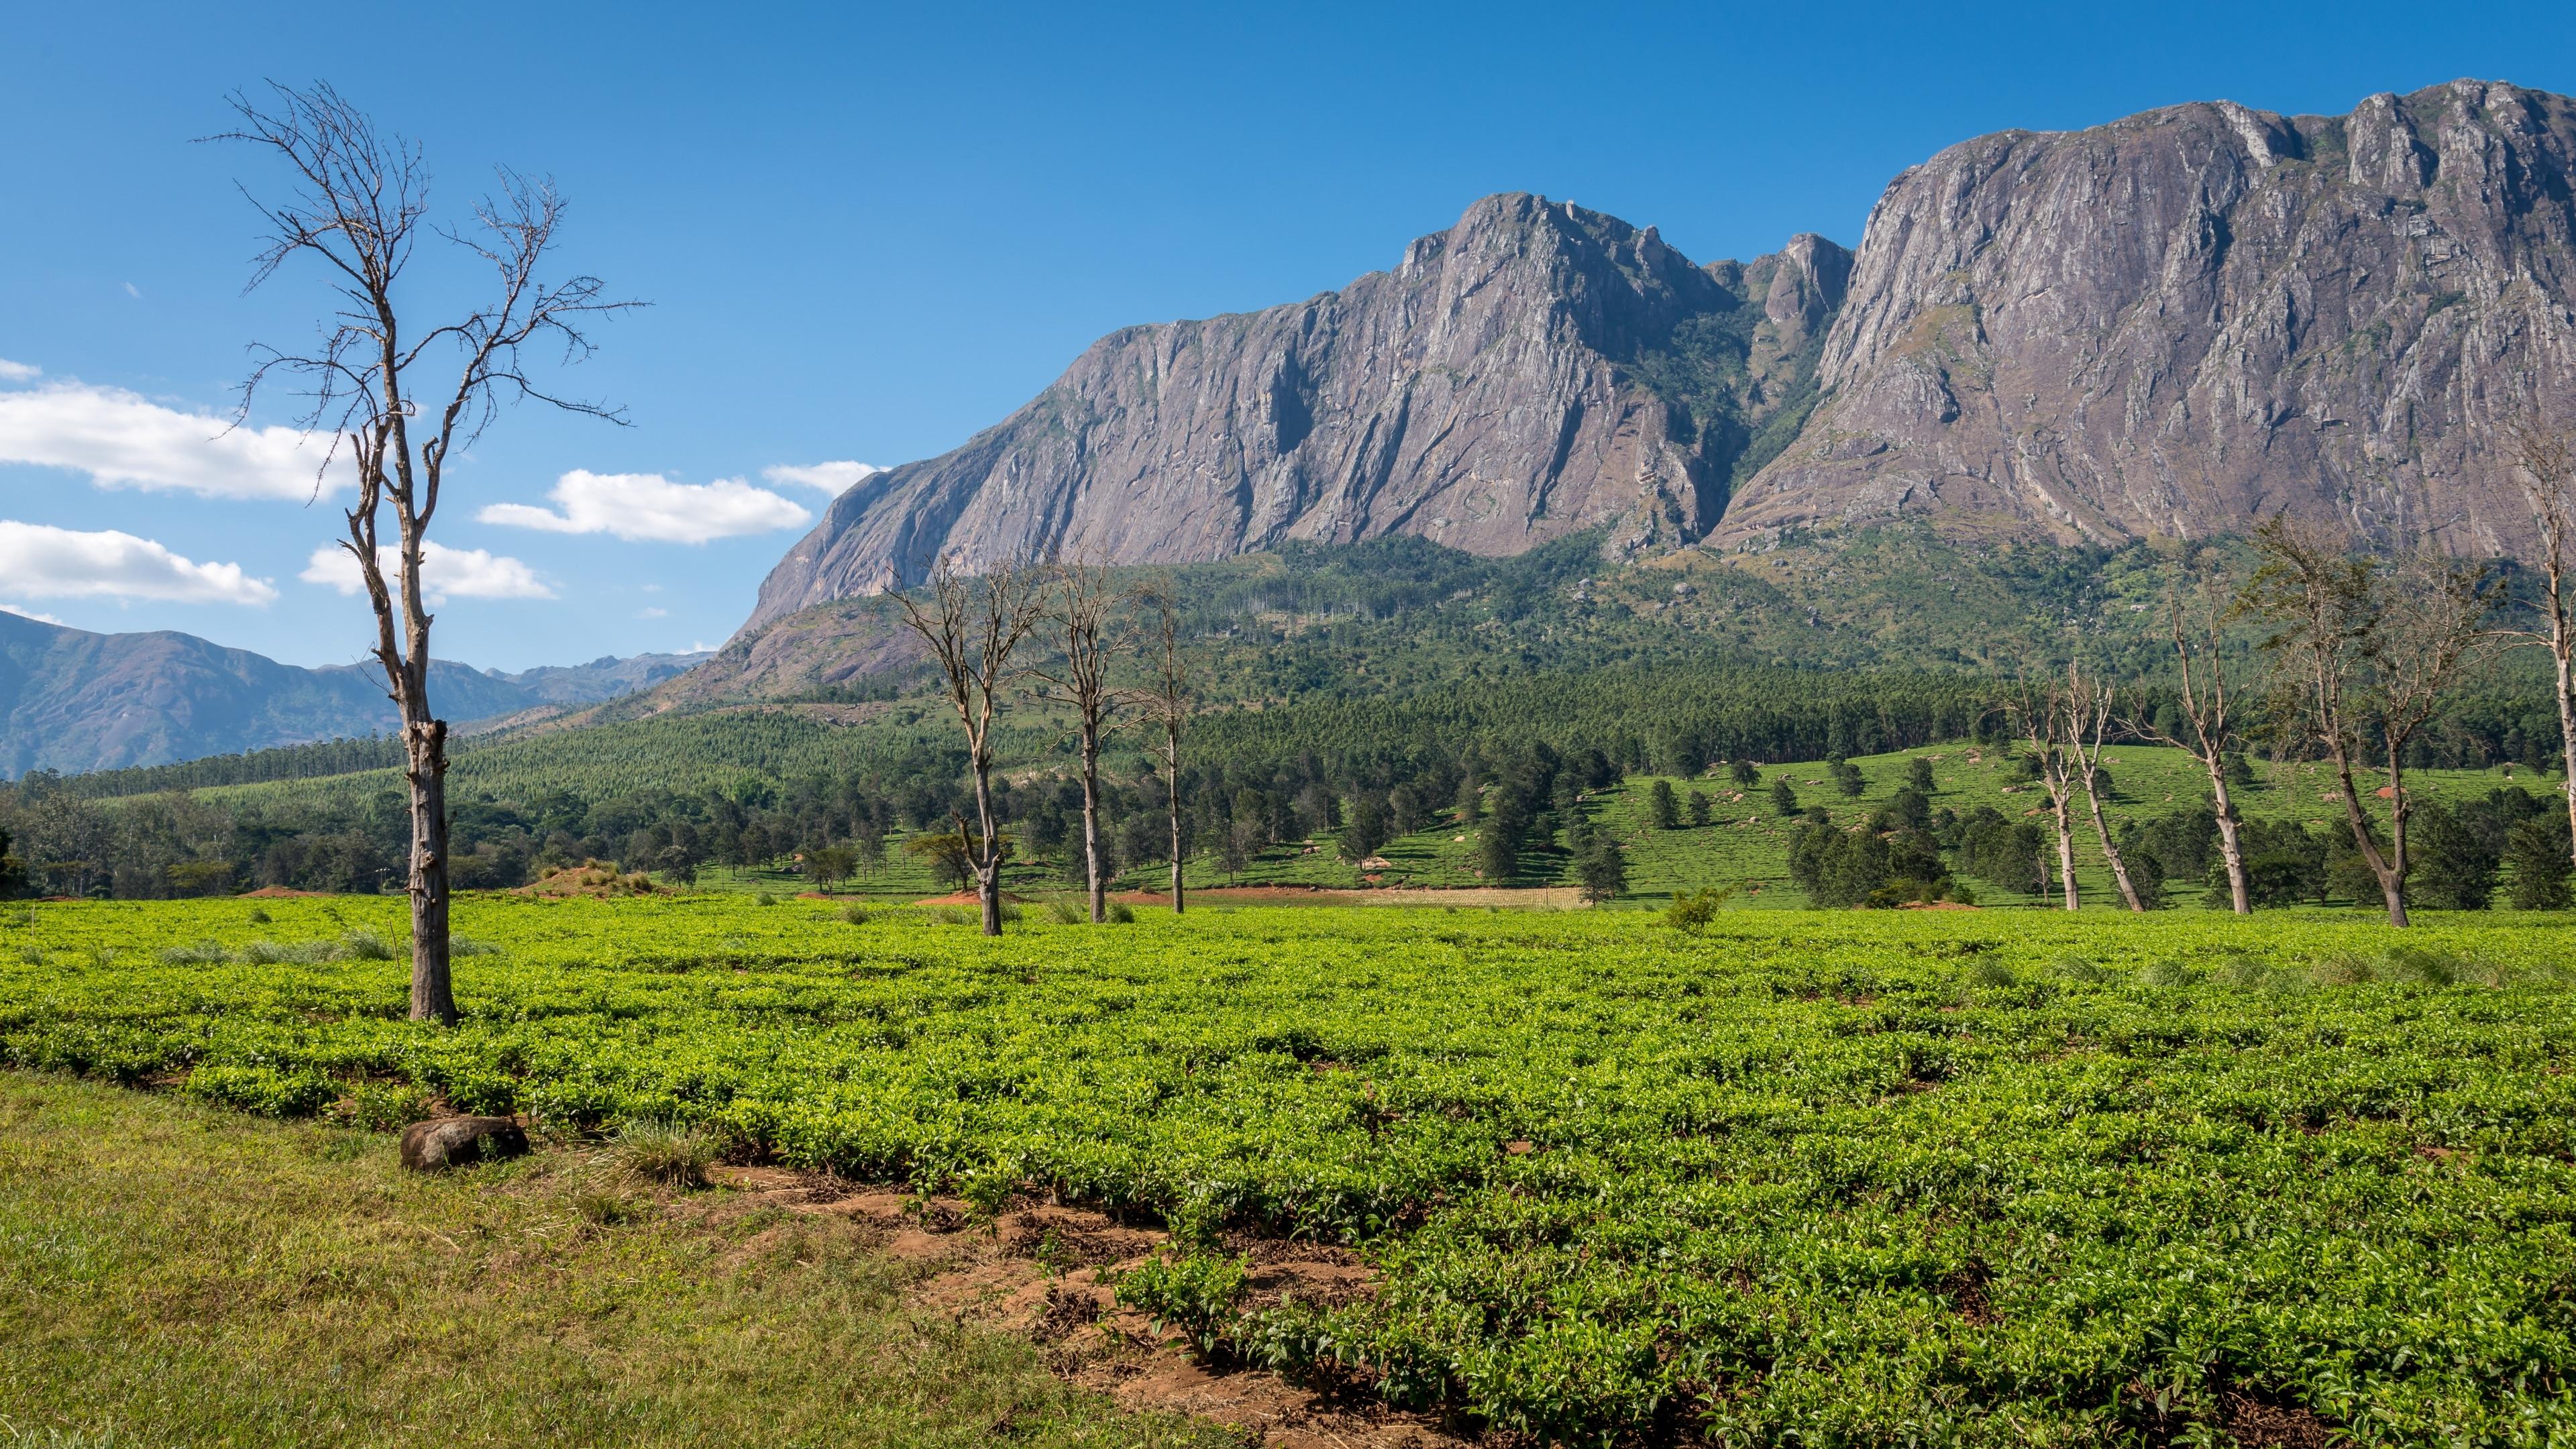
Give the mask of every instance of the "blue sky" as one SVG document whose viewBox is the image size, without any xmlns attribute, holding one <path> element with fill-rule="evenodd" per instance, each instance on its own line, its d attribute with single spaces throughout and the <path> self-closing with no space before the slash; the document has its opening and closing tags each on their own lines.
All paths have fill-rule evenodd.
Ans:
<svg viewBox="0 0 2576 1449">
<path fill-rule="evenodd" d="M 2344 112 L 2364 95 L 2470 76 L 2576 91 L 2576 12 L 2563 6 L 1592 7 L 1495 4 L 1441 7 L 445 6 L 413 12 L 389 35 L 307 6 L 16 5 L 0 23 L 0 446 L 56 464 L 0 464 L 0 604 L 92 629 L 178 628 L 298 663 L 346 662 L 365 646 L 364 610 L 310 560 L 337 532 L 337 511 L 296 494 L 292 436 L 262 431 L 209 444 L 196 416 L 227 410 L 253 340 L 296 342 L 319 314 L 309 274 L 243 294 L 258 221 L 234 187 L 274 184 L 259 156 L 190 140 L 222 128 L 230 89 L 324 78 L 425 146 L 443 207 L 468 204 L 495 161 L 553 175 L 573 203 L 563 259 L 654 306 L 601 328 L 601 352 L 567 382 L 631 410 L 625 429 L 524 408 L 505 415 L 462 464 L 439 538 L 454 551 L 437 652 L 507 669 L 722 641 L 837 476 L 768 471 L 916 459 L 948 449 L 1041 389 L 1090 340 L 1115 326 L 1264 306 L 1344 285 L 1493 190 L 1534 190 L 1653 225 L 1694 259 L 1755 255 L 1806 229 L 1852 244 L 1888 178 L 1945 145 L 1991 129 L 2081 127 L 2161 104 L 2221 97 L 2280 112 Z"/>
</svg>

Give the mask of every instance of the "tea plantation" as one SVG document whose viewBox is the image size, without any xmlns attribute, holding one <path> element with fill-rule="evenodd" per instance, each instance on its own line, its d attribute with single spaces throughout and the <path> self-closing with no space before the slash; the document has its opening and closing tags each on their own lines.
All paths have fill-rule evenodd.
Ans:
<svg viewBox="0 0 2576 1449">
<path fill-rule="evenodd" d="M 1528 1439 L 1576 1442 L 1899 1444 L 2301 1443 L 2546 1445 L 2576 1438 L 2576 1012 L 2568 919 L 2544 912 L 2440 917 L 2400 934 L 2357 914 L 1727 913 L 1696 935 L 1643 911 L 1200 910 L 1100 928 L 1026 919 L 996 942 L 918 912 L 703 895 L 605 901 L 470 897 L 459 907 L 461 1027 L 445 1032 L 404 1022 L 399 899 L 40 904 L 0 917 L 0 1064 L 152 1086 L 270 1115 L 337 1114 L 391 1127 L 431 1107 L 526 1112 L 565 1131 L 674 1119 L 719 1131 L 735 1153 L 993 1201 L 1033 1192 L 1169 1223 L 1186 1252 L 1130 1280 L 1129 1293 L 1233 1357 Z M 1239 1312 L 1228 1248 L 1248 1232 L 1355 1244 L 1382 1274 L 1368 1301 Z"/>
</svg>

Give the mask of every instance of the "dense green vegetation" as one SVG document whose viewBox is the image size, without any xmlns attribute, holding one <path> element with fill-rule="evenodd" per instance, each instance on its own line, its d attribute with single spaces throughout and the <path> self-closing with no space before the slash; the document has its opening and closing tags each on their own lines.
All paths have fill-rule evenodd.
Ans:
<svg viewBox="0 0 2576 1449">
<path fill-rule="evenodd" d="M 175 1089 L 253 1111 L 397 1122 L 434 1098 L 468 1110 L 523 1110 L 566 1132 L 672 1117 L 721 1130 L 737 1152 L 968 1194 L 1034 1190 L 1165 1221 L 1183 1246 L 1127 1292 L 1233 1355 L 1538 1436 L 1864 1444 L 2203 1443 L 2263 1414 L 2374 1444 L 2545 1444 L 2570 1434 L 2576 1032 L 2564 916 L 2433 917 L 2401 939 L 2357 916 L 1851 914 L 1722 916 L 1689 934 L 1643 912 L 1143 911 L 1133 926 L 1056 926 L 1034 911 L 998 941 L 896 909 L 853 922 L 825 907 L 703 896 L 608 903 L 471 898 L 460 905 L 459 1029 L 405 1022 L 397 901 L 293 901 L 19 906 L 0 971 L 0 1061 Z M 1383 1273 L 1370 1300 L 1237 1314 L 1219 1230 L 1353 1242 Z"/>
</svg>

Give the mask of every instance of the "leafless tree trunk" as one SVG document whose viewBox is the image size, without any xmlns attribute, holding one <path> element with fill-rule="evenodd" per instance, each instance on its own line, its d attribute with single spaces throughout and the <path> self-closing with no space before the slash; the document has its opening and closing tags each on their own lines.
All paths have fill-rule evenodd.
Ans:
<svg viewBox="0 0 2576 1449">
<path fill-rule="evenodd" d="M 1050 616 L 1063 656 L 1061 669 L 1043 676 L 1065 691 L 1076 712 L 1083 805 L 1083 832 L 1090 918 L 1095 925 L 1106 921 L 1107 862 L 1100 825 L 1098 765 L 1104 734 L 1115 727 L 1115 715 L 1125 698 L 1109 684 L 1112 650 L 1105 636 L 1118 599 L 1106 570 L 1095 564 L 1077 562 L 1057 565 L 1049 582 Z"/>
<path fill-rule="evenodd" d="M 894 595 L 909 627 L 924 640 L 942 673 L 945 692 L 966 733 L 977 808 L 976 837 L 971 843 L 971 864 L 976 881 L 984 935 L 1001 934 L 999 873 L 1003 848 L 991 790 L 992 736 L 1004 693 L 1018 675 L 1013 656 L 1043 620 L 1046 602 L 1042 579 L 1029 568 L 999 563 L 978 578 L 960 574 L 952 557 L 936 564 L 928 583 L 931 599 L 927 607 L 903 592 Z M 967 822 L 957 821 L 962 837 Z"/>
<path fill-rule="evenodd" d="M 2141 914 L 2145 909 L 2108 827 L 2099 789 L 2100 758 L 2105 744 L 2105 732 L 2114 715 L 2114 695 L 2110 684 L 2083 676 L 2079 665 L 2069 663 L 2062 729 L 2073 768 L 2087 797 L 2090 814 L 2103 855 L 2127 907 Z"/>
<path fill-rule="evenodd" d="M 2238 915 L 2250 914 L 2250 887 L 2244 860 L 2241 821 L 2233 805 L 2225 767 L 2225 753 L 2232 736 L 2230 685 L 2221 652 L 2222 635 L 2221 614 L 2215 603 L 2205 599 L 2197 642 L 2187 633 L 2183 603 L 2178 591 L 2167 599 L 2169 630 L 2180 668 L 2180 704 L 2191 734 L 2187 740 L 2155 728 L 2142 709 L 2127 724 L 2131 730 L 2159 743 L 2189 751 L 2201 762 L 2208 777 L 2233 910 Z"/>
<path fill-rule="evenodd" d="M 254 266 L 254 288 L 298 256 L 317 259 L 336 299 L 318 352 L 290 354 L 267 348 L 242 393 L 244 419 L 260 386 L 280 372 L 305 382 L 306 429 L 329 428 L 354 461 L 358 497 L 346 514 L 347 540 L 379 626 L 374 650 L 399 715 L 411 816 L 412 1019 L 452 1024 L 457 1016 L 450 973 L 446 723 L 435 716 L 428 693 L 431 615 L 423 608 L 422 554 L 440 499 L 444 466 L 460 445 L 471 446 L 502 402 L 532 399 L 570 411 L 623 422 L 615 409 L 546 393 L 525 372 L 521 353 L 531 342 L 560 345 L 571 360 L 593 350 L 582 329 L 590 316 L 638 304 L 602 301 L 603 285 L 587 275 L 547 284 L 536 273 L 555 241 L 564 206 L 551 183 L 501 169 L 497 191 L 476 204 L 471 230 L 439 233 L 492 269 L 493 301 L 412 339 L 402 325 L 395 295 L 426 214 L 428 181 L 416 144 L 377 132 L 371 120 L 326 84 L 303 91 L 273 85 L 266 103 L 231 97 L 242 127 L 210 139 L 248 142 L 281 157 L 294 177 L 287 201 L 257 204 L 272 230 Z M 436 421 L 424 439 L 412 435 L 425 411 L 411 372 L 433 348 L 460 359 L 451 387 L 428 384 Z M 380 542 L 381 514 L 390 504 L 396 541 Z"/>
<path fill-rule="evenodd" d="M 1183 735 L 1191 705 L 1188 663 L 1182 649 L 1180 616 L 1172 588 L 1168 583 L 1139 593 L 1137 601 L 1149 611 L 1147 647 L 1148 681 L 1140 693 L 1147 715 L 1161 726 L 1163 738 L 1159 752 L 1166 779 L 1170 837 L 1170 896 L 1176 916 L 1185 911 L 1183 824 L 1178 778 Z"/>
<path fill-rule="evenodd" d="M 2546 429 L 2535 419 L 2516 425 L 2511 436 L 2513 468 L 2521 477 L 2543 543 L 2541 559 L 2547 590 L 2543 605 L 2546 630 L 2519 631 L 2522 640 L 2547 648 L 2555 666 L 2555 701 L 2562 731 L 2563 791 L 2571 825 L 2571 841 L 2576 841 L 2576 669 L 2570 666 L 2576 655 L 2576 608 L 2571 608 L 2569 589 L 2576 566 L 2570 547 L 2576 543 L 2576 440 L 2567 433 Z"/>
<path fill-rule="evenodd" d="M 2056 836 L 2064 909 L 2071 912 L 2080 909 L 2079 888 L 2076 879 L 2070 811 L 2071 784 L 2067 755 L 2059 746 L 2068 705 L 2055 684 L 2034 685 L 2024 681 L 2012 708 L 2040 768 L 2042 784 L 2048 793 Z"/>
<path fill-rule="evenodd" d="M 2465 566 L 2423 550 L 2391 564 L 2345 554 L 2336 538 L 2278 515 L 2255 531 L 2263 562 L 2241 596 L 2245 607 L 2275 625 L 2263 647 L 2275 658 L 2292 717 L 2335 766 L 2338 790 L 2355 846 L 2378 880 L 2392 926 L 2409 924 L 2403 892 L 2410 865 L 2406 832 L 2413 805 L 2404 783 L 2404 751 L 2437 711 L 2441 696 L 2473 661 L 2491 601 L 2483 567 Z M 2390 835 L 2386 850 L 2377 843 L 2354 778 L 2355 761 L 2375 745 L 2390 804 Z"/>
</svg>

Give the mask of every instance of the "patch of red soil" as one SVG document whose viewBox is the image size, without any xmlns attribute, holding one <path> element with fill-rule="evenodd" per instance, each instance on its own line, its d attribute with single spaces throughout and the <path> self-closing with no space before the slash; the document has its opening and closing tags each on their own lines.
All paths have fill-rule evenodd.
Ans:
<svg viewBox="0 0 2576 1449">
<path fill-rule="evenodd" d="M 273 899 L 318 897 L 329 896 L 329 892 L 301 890 L 278 886 L 268 886 L 243 893 L 241 899 Z"/>
<path fill-rule="evenodd" d="M 910 1295 L 915 1304 L 954 1320 L 1023 1335 L 1040 1345 L 1057 1376 L 1108 1395 L 1129 1410 L 1186 1414 L 1237 1427 L 1266 1449 L 1463 1449 L 1464 1443 L 1427 1421 L 1373 1405 L 1341 1403 L 1262 1371 L 1216 1368 L 1192 1359 L 1177 1333 L 1157 1333 L 1149 1314 L 1119 1305 L 1103 1271 L 1137 1266 L 1167 1239 L 1161 1231 L 1129 1227 L 1095 1212 L 1048 1204 L 1028 1205 L 977 1223 L 967 1203 L 770 1167 L 716 1167 L 710 1181 L 732 1190 L 707 1210 L 720 1213 L 766 1207 L 845 1220 L 918 1275 Z M 1249 1260 L 1249 1305 L 1272 1306 L 1289 1296 L 1330 1306 L 1356 1301 L 1375 1291 L 1374 1270 L 1346 1248 L 1235 1237 L 1225 1246 Z"/>
</svg>

